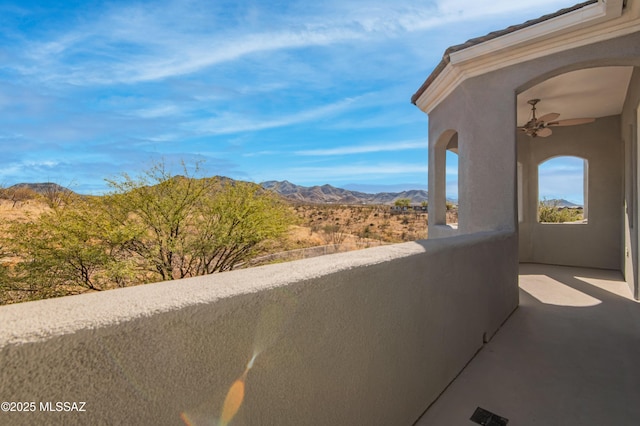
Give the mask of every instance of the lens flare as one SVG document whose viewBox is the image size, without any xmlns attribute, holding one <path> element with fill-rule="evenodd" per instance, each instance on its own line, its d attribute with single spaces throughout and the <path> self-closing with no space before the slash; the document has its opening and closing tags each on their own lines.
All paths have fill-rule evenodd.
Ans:
<svg viewBox="0 0 640 426">
<path fill-rule="evenodd" d="M 219 418 L 214 419 L 208 415 L 191 411 L 188 416 L 186 412 L 182 412 L 180 416 L 186 426 L 194 426 L 198 424 L 209 424 L 213 421 L 218 426 L 228 426 L 239 412 L 245 397 L 245 383 L 249 372 L 253 367 L 258 356 L 263 352 L 276 344 L 292 319 L 299 303 L 295 296 L 286 292 L 281 292 L 277 298 L 277 303 L 268 304 L 263 308 L 260 316 L 257 321 L 252 356 L 248 362 L 242 375 L 232 383 L 224 400 Z M 211 404 L 205 411 L 210 413 Z"/>
<path fill-rule="evenodd" d="M 258 354 L 275 345 L 286 329 L 288 324 L 292 319 L 297 308 L 298 302 L 297 298 L 287 292 L 281 291 L 278 297 L 277 302 L 273 302 L 263 307 L 261 314 L 257 322 L 254 340 L 254 353 Z"/>
<path fill-rule="evenodd" d="M 259 354 L 259 352 L 255 352 L 250 360 L 247 365 L 245 375 L 253 366 L 254 362 L 256 358 Z"/>
<path fill-rule="evenodd" d="M 193 426 L 193 424 L 185 412 L 182 412 L 180 415 L 181 419 L 182 419 L 186 426 Z"/>
<path fill-rule="evenodd" d="M 220 421 L 220 426 L 227 426 L 229 422 L 233 419 L 241 407 L 245 393 L 245 382 L 248 372 L 253 366 L 255 360 L 258 354 L 254 352 L 254 354 L 248 363 L 246 368 L 242 375 L 231 386 L 228 392 L 223 405 Z"/>
<path fill-rule="evenodd" d="M 242 377 L 233 383 L 225 399 L 222 410 L 221 419 L 221 426 L 226 426 L 233 418 L 237 413 L 243 401 L 245 392 L 245 379 L 247 370 L 246 370 Z"/>
</svg>

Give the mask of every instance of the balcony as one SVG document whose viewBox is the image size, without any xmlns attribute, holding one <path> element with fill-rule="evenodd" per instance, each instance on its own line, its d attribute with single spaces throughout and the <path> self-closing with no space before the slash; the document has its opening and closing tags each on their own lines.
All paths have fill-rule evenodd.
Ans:
<svg viewBox="0 0 640 426">
<path fill-rule="evenodd" d="M 386 246 L 182 280 L 0 307 L 0 387 L 3 401 L 34 402 L 35 412 L 0 412 L 0 424 L 46 424 L 225 425 L 412 425 L 453 379 L 517 306 L 517 238 L 513 232 L 487 232 L 444 239 Z M 50 412 L 57 402 L 86 402 L 84 412 Z"/>
<path fill-rule="evenodd" d="M 602 270 L 530 264 L 521 264 L 520 269 L 520 306 L 498 332 L 416 424 L 417 426 L 474 424 L 468 420 L 478 406 L 509 420 L 510 425 L 633 425 L 640 419 L 640 366 L 640 310 L 619 272 Z"/>
<path fill-rule="evenodd" d="M 0 379 L 3 401 L 35 402 L 35 412 L 0 412 L 1 424 L 271 425 L 474 425 L 469 419 L 478 406 L 507 418 L 514 424 L 632 424 L 639 418 L 640 376 L 640 310 L 617 272 L 526 264 L 520 266 L 520 307 L 514 311 L 518 302 L 517 236 L 509 232 L 487 232 L 369 249 L 189 279 L 2 307 L 0 311 Z M 83 412 L 53 412 L 57 402 L 86 402 Z"/>
</svg>

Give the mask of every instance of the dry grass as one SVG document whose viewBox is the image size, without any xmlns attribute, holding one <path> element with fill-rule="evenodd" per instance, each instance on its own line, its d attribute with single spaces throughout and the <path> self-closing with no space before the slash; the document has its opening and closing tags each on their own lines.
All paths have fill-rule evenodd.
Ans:
<svg viewBox="0 0 640 426">
<path fill-rule="evenodd" d="M 35 218 L 46 211 L 50 210 L 46 203 L 37 199 L 22 201 L 15 203 L 12 201 L 4 199 L 0 199 L 0 221 L 13 222 L 25 222 L 31 218 Z"/>
<path fill-rule="evenodd" d="M 292 248 L 307 247 L 320 244 L 334 244 L 338 238 L 346 242 L 359 242 L 374 241 L 386 243 L 393 243 L 423 239 L 427 237 L 427 213 L 412 211 L 400 214 L 393 214 L 389 206 L 375 206 L 311 205 L 300 204 L 292 206 L 300 221 L 299 225 L 293 229 L 289 238 Z"/>
<path fill-rule="evenodd" d="M 266 253 L 274 253 L 319 246 L 340 244 L 343 250 L 357 249 L 374 245 L 393 243 L 423 239 L 427 237 L 427 213 L 412 211 L 400 214 L 393 214 L 389 206 L 349 206 L 345 205 L 293 204 L 292 208 L 298 218 L 298 223 L 292 224 L 284 240 L 270 243 L 266 248 Z M 0 224 L 6 225 L 16 222 L 24 222 L 37 217 L 50 209 L 43 199 L 33 199 L 14 203 L 9 200 L 0 199 Z"/>
</svg>

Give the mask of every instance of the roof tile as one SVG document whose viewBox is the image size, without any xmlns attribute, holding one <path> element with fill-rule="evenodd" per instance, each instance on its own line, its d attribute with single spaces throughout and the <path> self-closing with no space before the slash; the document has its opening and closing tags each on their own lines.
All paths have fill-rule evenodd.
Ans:
<svg viewBox="0 0 640 426">
<path fill-rule="evenodd" d="M 598 3 L 599 0 L 588 0 L 570 7 L 561 9 L 554 13 L 544 15 L 538 18 L 527 21 L 521 24 L 510 26 L 504 29 L 492 32 L 486 35 L 470 39 L 464 43 L 452 46 L 446 49 L 442 59 L 418 90 L 411 98 L 411 102 L 415 104 L 419 98 L 440 74 L 450 61 L 451 54 L 468 48 L 532 26 L 543 22 L 569 13 L 575 11 L 592 4 Z"/>
</svg>

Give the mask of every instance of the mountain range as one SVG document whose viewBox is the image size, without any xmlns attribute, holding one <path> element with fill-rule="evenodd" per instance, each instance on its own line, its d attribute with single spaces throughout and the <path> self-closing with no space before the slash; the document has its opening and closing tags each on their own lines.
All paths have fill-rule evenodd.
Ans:
<svg viewBox="0 0 640 426">
<path fill-rule="evenodd" d="M 409 199 L 411 204 L 417 205 L 428 200 L 428 192 L 424 190 L 409 190 L 398 192 L 390 192 L 368 193 L 340 188 L 328 185 L 306 187 L 294 184 L 288 181 L 272 181 L 261 182 L 259 185 L 280 195 L 292 201 L 303 203 L 326 204 L 392 204 L 399 199 Z M 52 182 L 44 183 L 21 183 L 13 185 L 8 189 L 25 187 L 37 193 L 43 194 L 59 192 L 74 192 L 69 189 Z M 578 208 L 583 206 L 564 199 L 550 199 L 543 202 L 560 207 Z M 219 179 L 232 182 L 233 179 L 222 176 L 215 176 Z M 446 200 L 457 205 L 457 200 L 448 200 Z"/>
<path fill-rule="evenodd" d="M 392 204 L 399 199 L 409 199 L 412 204 L 420 204 L 428 200 L 428 192 L 423 190 L 411 190 L 399 192 L 383 192 L 373 194 L 339 188 L 329 185 L 307 187 L 296 185 L 286 180 L 284 181 L 267 181 L 259 184 L 264 188 L 275 192 L 290 200 L 305 203 L 313 203 L 360 204 Z"/>
<path fill-rule="evenodd" d="M 327 204 L 333 203 L 338 204 L 392 204 L 399 199 L 409 199 L 411 204 L 417 205 L 428 200 L 428 192 L 424 190 L 407 190 L 399 192 L 390 192 L 368 193 L 340 188 L 330 185 L 314 186 L 308 187 L 297 185 L 285 180 L 286 181 L 269 181 L 263 182 L 259 185 L 280 195 L 289 200 L 302 203 Z M 71 190 L 54 183 L 49 182 L 45 183 L 20 183 L 12 186 L 11 188 L 25 187 L 41 194 L 57 192 L 72 192 Z M 233 181 L 234 180 L 226 177 L 217 176 L 218 179 Z"/>
</svg>

